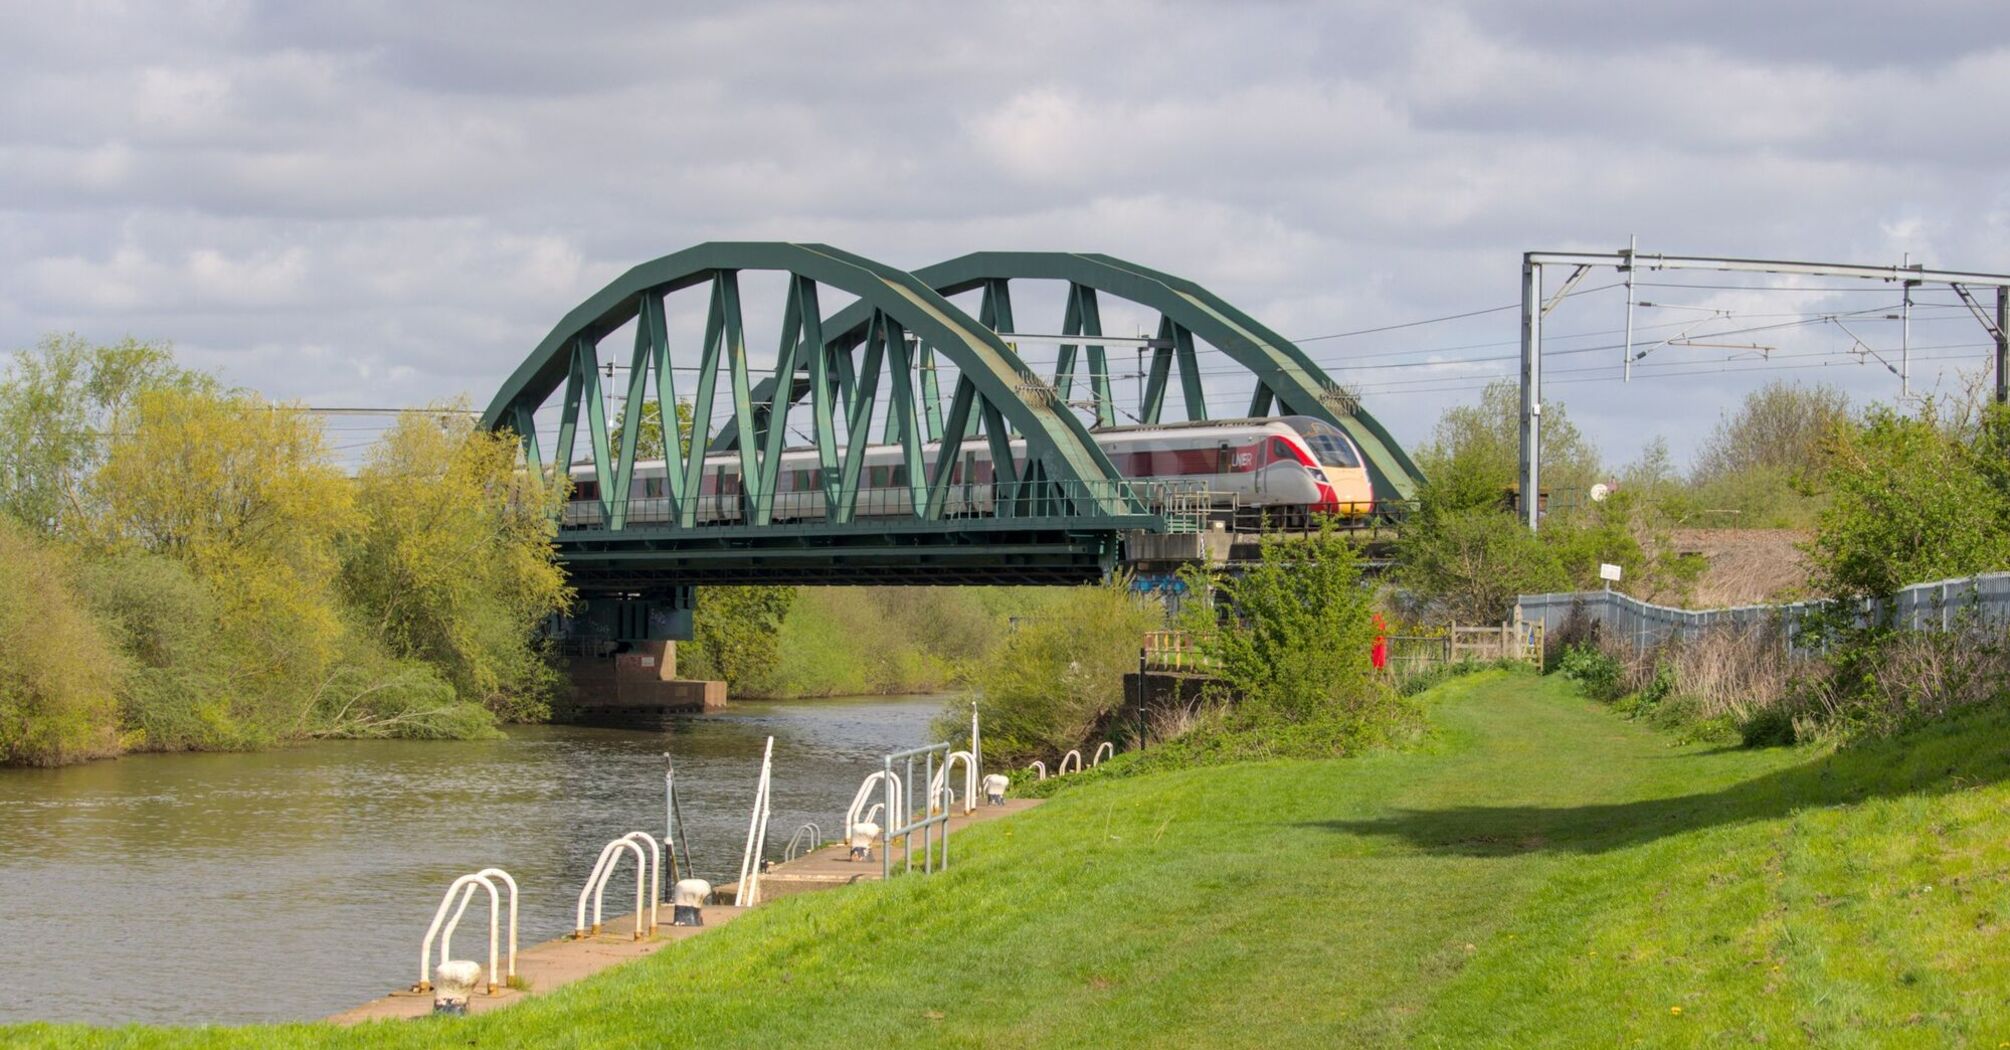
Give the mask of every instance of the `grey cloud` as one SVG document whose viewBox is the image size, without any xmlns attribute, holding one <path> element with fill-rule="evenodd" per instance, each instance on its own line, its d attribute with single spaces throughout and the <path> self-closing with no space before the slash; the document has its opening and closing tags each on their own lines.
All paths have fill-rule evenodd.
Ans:
<svg viewBox="0 0 2010 1050">
<path fill-rule="evenodd" d="M 1654 11 L 1560 0 L 1441 8 L 1399 3 L 1222 5 L 620 4 L 579 11 L 532 4 L 281 5 L 236 1 L 177 8 L 26 7 L 0 18 L 0 345 L 24 346 L 48 330 L 170 338 L 235 381 L 287 397 L 385 404 L 489 392 L 565 310 L 631 264 L 706 238 L 822 240 L 907 266 L 990 246 L 1104 251 L 1198 278 L 1290 334 L 1329 333 L 1514 301 L 1518 252 L 1533 247 L 1616 247 L 1631 232 L 1656 249 L 1896 261 L 1900 253 L 1978 269 L 2010 266 L 2003 146 L 1978 117 L 2010 83 L 2005 21 L 1994 5 L 1713 4 Z M 1624 455 L 1660 428 L 1681 454 L 1750 376 L 1556 387 L 1594 435 Z M 1495 365 L 1412 370 L 1369 403 L 1408 440 Z M 1512 313 L 1308 346 L 1322 360 L 1513 339 Z M 1837 358 L 1835 371 L 1859 397 L 1891 397 L 1888 375 Z M 1573 325 L 1610 327 L 1611 303 L 1587 299 Z"/>
</svg>

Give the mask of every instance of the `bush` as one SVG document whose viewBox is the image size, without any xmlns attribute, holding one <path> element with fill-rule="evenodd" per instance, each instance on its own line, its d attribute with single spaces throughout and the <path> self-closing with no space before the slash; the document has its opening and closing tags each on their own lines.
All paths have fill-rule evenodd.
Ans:
<svg viewBox="0 0 2010 1050">
<path fill-rule="evenodd" d="M 118 692 L 126 667 L 118 652 L 93 621 L 84 604 L 68 583 L 64 557 L 0 516 L 0 639 L 0 763 L 54 765 L 117 752 Z"/>
<path fill-rule="evenodd" d="M 1136 669 L 1143 634 L 1162 622 L 1160 609 L 1131 595 L 1124 580 L 1104 585 L 1070 589 L 1040 616 L 1020 623 L 978 667 L 975 676 L 987 764 L 1014 766 L 1036 759 L 1051 760 L 1070 749 L 1081 747 L 1124 706 L 1123 675 Z M 950 738 L 967 731 L 968 697 L 948 704 L 937 730 Z"/>
<path fill-rule="evenodd" d="M 1577 644 L 1566 647 L 1556 665 L 1556 671 L 1577 682 L 1589 697 L 1602 701 L 1615 701 L 1626 694 L 1624 669 L 1618 660 L 1594 644 Z"/>
</svg>

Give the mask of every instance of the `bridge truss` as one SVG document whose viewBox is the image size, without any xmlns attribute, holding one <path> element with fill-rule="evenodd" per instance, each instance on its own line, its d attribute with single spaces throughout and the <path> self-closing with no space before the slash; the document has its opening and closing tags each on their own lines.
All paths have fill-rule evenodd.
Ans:
<svg viewBox="0 0 2010 1050">
<path fill-rule="evenodd" d="M 1091 427 L 1162 421 L 1175 375 L 1187 420 L 1212 419 L 1196 340 L 1254 380 L 1246 415 L 1304 414 L 1345 428 L 1366 453 L 1379 500 L 1412 496 L 1418 471 L 1386 432 L 1294 345 L 1196 284 L 1103 255 L 980 252 L 910 273 L 819 244 L 715 242 L 638 265 L 570 311 L 511 376 L 484 413 L 484 426 L 519 434 L 530 466 L 556 480 L 571 463 L 593 480 L 592 497 L 574 502 L 558 534 L 562 555 L 582 594 L 672 601 L 687 609 L 691 585 L 758 582 L 1048 583 L 1098 579 L 1117 562 L 1125 534 L 1173 529 L 1163 495 L 1122 477 L 1094 442 Z M 1066 287 L 1058 354 L 1051 375 L 1037 373 L 1018 350 L 1032 335 L 1014 326 L 1013 284 L 1045 281 Z M 774 274 L 784 289 L 772 366 L 750 363 L 741 276 Z M 652 405 L 661 420 L 676 420 L 687 404 L 690 451 L 667 439 L 647 497 L 629 496 L 650 453 L 641 420 Z M 1107 350 L 1112 344 L 1136 347 L 1150 358 L 1131 420 L 1120 420 Z M 1130 339 L 1103 335 L 1103 307 L 1113 300 L 1158 315 L 1157 335 Z M 733 457 L 739 482 L 708 477 L 705 453 Z M 670 318 L 701 316 L 702 335 L 673 339 Z M 898 449 L 892 467 L 867 465 L 867 447 Z M 987 447 L 995 474 L 981 477 L 967 451 Z M 982 297 L 974 318 L 948 298 L 973 292 Z"/>
</svg>

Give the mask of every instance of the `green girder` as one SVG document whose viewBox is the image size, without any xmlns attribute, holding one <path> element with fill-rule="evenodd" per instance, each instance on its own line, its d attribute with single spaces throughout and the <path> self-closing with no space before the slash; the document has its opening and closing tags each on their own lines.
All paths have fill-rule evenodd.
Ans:
<svg viewBox="0 0 2010 1050">
<path fill-rule="evenodd" d="M 571 463 L 583 404 L 603 517 L 610 531 L 622 530 L 635 463 L 638 425 L 625 426 L 617 449 L 610 449 L 596 353 L 600 339 L 631 321 L 638 321 L 627 389 L 631 416 L 638 424 L 652 374 L 671 461 L 665 493 L 679 528 L 695 528 L 706 447 L 702 436 L 711 432 L 722 365 L 732 409 L 713 450 L 738 449 L 746 523 L 766 527 L 772 519 L 788 405 L 810 395 L 827 506 L 834 525 L 852 522 L 882 363 L 891 373 L 892 397 L 886 435 L 901 444 L 916 517 L 940 518 L 959 440 L 926 472 L 922 445 L 938 433 L 940 407 L 933 369 L 938 354 L 959 371 L 956 395 L 966 420 L 984 419 L 999 450 L 1005 433 L 1025 436 L 1028 470 L 1014 478 L 1009 454 L 1000 462 L 999 481 L 1039 500 L 1064 492 L 1042 508 L 1092 524 L 1135 526 L 1141 511 L 1084 425 L 989 327 L 979 324 L 909 273 L 825 245 L 758 242 L 712 242 L 638 265 L 570 311 L 512 375 L 483 415 L 484 427 L 518 431 L 530 463 L 543 470 L 531 414 L 563 387 L 563 412 L 551 470 L 559 474 Z M 675 445 L 676 402 L 663 307 L 664 295 L 709 281 L 711 298 L 692 403 L 695 450 L 681 457 Z M 783 271 L 791 275 L 776 372 L 756 385 L 749 374 L 737 274 L 743 270 Z M 858 297 L 841 316 L 857 313 L 860 321 L 830 331 L 817 306 L 818 284 Z M 786 380 L 791 394 L 778 409 L 772 394 Z M 842 449 L 833 423 L 841 415 L 848 422 Z M 911 353 L 907 333 L 927 350 Z M 950 428 L 962 421 L 952 408 Z M 1035 481 L 1052 488 L 1025 489 Z"/>
<path fill-rule="evenodd" d="M 1363 450 L 1378 500 L 1413 499 L 1422 481 L 1421 471 L 1384 428 L 1333 382 L 1299 347 L 1195 282 L 1110 256 L 1092 253 L 979 252 L 918 269 L 915 276 L 946 297 L 981 288 L 988 298 L 1001 295 L 999 288 L 1014 279 L 1068 281 L 1071 305 L 1062 334 L 1102 334 L 1099 327 L 1072 328 L 1073 302 L 1082 290 L 1110 295 L 1159 311 L 1162 320 L 1147 372 L 1143 409 L 1144 421 L 1157 423 L 1172 368 L 1178 366 L 1188 419 L 1207 419 L 1194 340 L 1198 336 L 1253 374 L 1257 384 L 1248 415 L 1268 415 L 1273 401 L 1283 414 L 1307 415 L 1343 428 Z M 1110 409 L 1107 391 L 1094 392 L 1099 423 Z M 1091 375 L 1107 376 L 1107 367 L 1099 367 L 1091 346 Z M 851 320 L 841 313 L 831 321 L 834 332 Z M 1064 346 L 1063 364 L 1071 358 Z"/>
<path fill-rule="evenodd" d="M 1314 417 L 1345 430 L 1362 450 L 1377 500 L 1413 500 L 1423 479 L 1421 471 L 1386 429 L 1340 388 L 1299 347 L 1197 283 L 1109 256 L 1087 253 L 991 252 L 967 255 L 913 271 L 914 276 L 945 297 L 978 289 L 982 295 L 978 322 L 995 331 L 1014 332 L 1009 282 L 1015 279 L 1067 281 L 1070 287 L 1061 335 L 1083 335 L 1083 344 L 1061 344 L 1053 385 L 1062 402 L 1068 399 L 1075 374 L 1077 345 L 1085 346 L 1097 426 L 1113 426 L 1116 421 L 1105 348 L 1088 340 L 1101 331 L 1099 292 L 1156 310 L 1161 317 L 1145 379 L 1140 421 L 1158 423 L 1175 367 L 1188 420 L 1209 419 L 1194 339 L 1200 337 L 1255 376 L 1255 388 L 1247 415 L 1257 417 L 1277 412 Z M 856 305 L 834 315 L 826 326 L 833 345 L 856 345 L 868 320 L 865 309 Z M 732 448 L 738 435 L 727 429 L 715 441 L 714 452 Z M 965 436 L 977 434 L 983 415 L 973 411 L 965 424 Z M 802 396 L 807 384 L 793 384 L 791 401 Z M 772 398 L 775 386 L 770 384 L 756 399 Z M 934 395 L 924 392 L 929 409 L 937 404 Z"/>
</svg>

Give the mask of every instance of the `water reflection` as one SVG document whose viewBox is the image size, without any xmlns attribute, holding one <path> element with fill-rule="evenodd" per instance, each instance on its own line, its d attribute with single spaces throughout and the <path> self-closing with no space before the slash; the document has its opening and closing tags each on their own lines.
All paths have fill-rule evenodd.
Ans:
<svg viewBox="0 0 2010 1050">
<path fill-rule="evenodd" d="M 813 819 L 832 835 L 854 788 L 885 751 L 923 743 L 939 698 L 748 703 L 656 733 L 537 727 L 513 730 L 505 740 L 469 742 L 337 742 L 252 754 L 145 756 L 56 770 L 0 770 L 0 982 L 0 1020 L 234 1022 L 320 1017 L 414 979 L 418 939 L 451 877 L 493 863 L 512 871 L 523 888 L 522 933 L 528 944 L 568 931 L 577 888 L 603 842 L 628 830 L 663 830 L 662 753 L 674 755 L 690 843 L 700 875 L 725 882 L 736 874 L 765 735 L 777 737 L 769 851 L 777 856 L 795 827 Z"/>
</svg>

